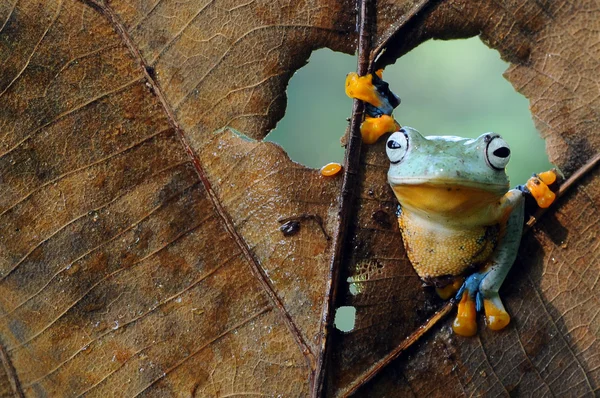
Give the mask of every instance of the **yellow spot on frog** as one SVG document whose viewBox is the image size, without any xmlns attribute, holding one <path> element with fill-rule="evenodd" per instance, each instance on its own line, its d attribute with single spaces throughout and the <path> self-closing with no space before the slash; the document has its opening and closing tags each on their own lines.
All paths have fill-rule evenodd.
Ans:
<svg viewBox="0 0 600 398">
<path fill-rule="evenodd" d="M 435 181 L 432 177 L 431 182 L 422 184 L 406 185 L 399 185 L 393 187 L 394 192 L 399 201 L 406 207 L 417 209 L 429 214 L 433 214 L 437 213 L 450 216 L 459 215 L 464 219 L 473 214 L 477 215 L 484 211 L 498 201 L 500 193 L 475 187 L 458 186 L 450 181 L 448 184 L 435 183 Z"/>
</svg>

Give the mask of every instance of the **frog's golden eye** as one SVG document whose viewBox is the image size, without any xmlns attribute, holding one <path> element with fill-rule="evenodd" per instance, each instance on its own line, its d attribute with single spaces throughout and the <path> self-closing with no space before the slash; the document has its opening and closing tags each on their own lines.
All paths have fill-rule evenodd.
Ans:
<svg viewBox="0 0 600 398">
<path fill-rule="evenodd" d="M 499 136 L 494 136 L 488 143 L 486 150 L 486 160 L 489 165 L 493 168 L 499 170 L 503 170 L 506 166 L 510 158 L 510 149 L 507 143 Z"/>
<path fill-rule="evenodd" d="M 392 164 L 396 164 L 400 162 L 406 154 L 408 147 L 408 138 L 403 128 L 401 130 L 392 134 L 388 139 L 386 146 L 386 152 L 389 159 Z"/>
</svg>

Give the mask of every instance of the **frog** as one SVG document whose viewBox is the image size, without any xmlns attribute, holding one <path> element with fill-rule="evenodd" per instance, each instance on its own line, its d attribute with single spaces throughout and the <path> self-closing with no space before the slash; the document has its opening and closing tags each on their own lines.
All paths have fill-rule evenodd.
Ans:
<svg viewBox="0 0 600 398">
<path fill-rule="evenodd" d="M 381 83 L 381 72 L 362 77 L 352 74 L 347 77 L 346 93 L 367 102 L 365 123 L 361 127 L 361 132 L 367 143 L 376 142 L 382 135 L 390 133 L 385 146 L 390 165 L 387 175 L 389 184 L 399 204 L 398 223 L 406 253 L 416 273 L 426 284 L 437 286 L 438 294 L 443 298 L 453 297 L 459 302 L 452 328 L 457 335 L 472 336 L 477 333 L 477 313 L 484 312 L 486 325 L 492 330 L 503 330 L 510 322 L 510 317 L 499 294 L 499 290 L 516 259 L 523 231 L 526 198 L 531 196 L 539 207 L 546 208 L 554 202 L 556 196 L 553 189 L 558 177 L 556 169 L 535 175 L 524 185 L 511 189 L 505 169 L 510 159 L 511 150 L 508 144 L 499 134 L 488 132 L 473 139 L 450 135 L 424 136 L 416 129 L 395 122 L 375 123 L 382 116 L 392 118 L 390 109 L 400 104 L 389 88 Z"/>
</svg>

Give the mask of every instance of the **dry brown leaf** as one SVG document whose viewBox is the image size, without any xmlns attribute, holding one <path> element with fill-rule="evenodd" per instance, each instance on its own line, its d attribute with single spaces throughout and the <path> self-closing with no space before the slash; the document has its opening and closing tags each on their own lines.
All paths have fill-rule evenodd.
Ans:
<svg viewBox="0 0 600 398">
<path fill-rule="evenodd" d="M 341 179 L 322 179 L 317 172 L 292 162 L 278 146 L 260 141 L 284 113 L 286 82 L 315 49 L 323 46 L 352 53 L 355 43 L 355 4 L 349 0 L 272 3 L 267 1 L 85 0 L 7 0 L 0 3 L 0 321 L 1 360 L 0 395 L 89 395 L 308 396 L 320 387 L 313 382 L 325 380 L 328 395 L 337 396 L 425 321 L 441 304 L 420 282 L 405 258 L 394 217 L 395 203 L 384 179 L 387 166 L 381 143 L 364 149 L 350 230 L 338 236 Z M 491 333 L 484 330 L 474 339 L 456 338 L 443 324 L 359 391 L 359 395 L 374 396 L 503 394 L 596 395 L 600 377 L 598 301 L 598 171 L 594 171 L 527 238 L 503 296 L 515 322 L 506 332 Z M 598 125 L 598 6 L 585 3 L 543 2 L 387 1 L 377 4 L 375 45 L 389 43 L 380 63 L 386 63 L 430 37 L 452 38 L 478 34 L 513 64 L 506 77 L 532 101 L 532 113 L 547 142 L 550 158 L 569 174 L 599 150 Z M 341 268 L 338 303 L 348 303 L 358 308 L 357 330 L 347 335 L 327 332 L 334 243 L 346 241 L 349 255 Z M 297 235 L 283 237 L 278 219 L 305 214 L 318 215 L 334 240 L 328 240 L 314 219 L 304 219 Z M 347 295 L 346 276 L 364 280 L 361 295 Z M 332 343 L 332 357 L 324 357 L 325 335 Z"/>
</svg>

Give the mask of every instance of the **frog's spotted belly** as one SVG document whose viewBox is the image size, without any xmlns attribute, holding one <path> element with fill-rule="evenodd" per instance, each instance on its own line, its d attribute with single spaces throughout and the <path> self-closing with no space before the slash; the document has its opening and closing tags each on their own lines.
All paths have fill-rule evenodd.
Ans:
<svg viewBox="0 0 600 398">
<path fill-rule="evenodd" d="M 409 258 L 417 274 L 423 279 L 438 277 L 448 275 L 459 275 L 472 266 L 484 263 L 493 252 L 497 244 L 500 228 L 498 224 L 487 226 L 473 226 L 469 228 L 462 228 L 458 229 L 446 227 L 440 223 L 434 222 L 418 217 L 411 217 L 407 212 L 403 211 L 398 220 L 403 237 L 404 245 Z"/>
</svg>

